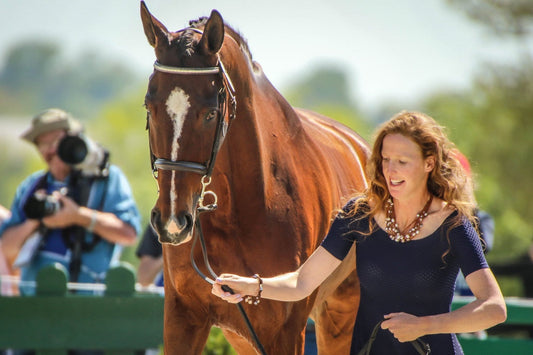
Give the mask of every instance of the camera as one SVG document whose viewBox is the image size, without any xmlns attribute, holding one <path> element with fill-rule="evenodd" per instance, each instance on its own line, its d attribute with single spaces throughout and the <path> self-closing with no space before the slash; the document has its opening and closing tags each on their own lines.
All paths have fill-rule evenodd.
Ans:
<svg viewBox="0 0 533 355">
<path fill-rule="evenodd" d="M 89 177 L 107 177 L 109 173 L 109 151 L 104 148 L 81 133 L 76 135 L 67 135 L 61 140 L 58 146 L 57 153 L 61 160 L 70 165 L 75 169 L 80 171 L 82 176 Z"/>
<path fill-rule="evenodd" d="M 30 196 L 24 205 L 23 209 L 27 217 L 31 219 L 40 219 L 54 214 L 61 209 L 62 205 L 61 203 L 55 196 L 46 194 L 47 193 L 42 190 L 36 192 Z"/>
<path fill-rule="evenodd" d="M 57 153 L 60 159 L 80 173 L 81 177 L 92 178 L 106 178 L 109 174 L 109 152 L 104 148 L 81 133 L 76 135 L 67 135 L 60 141 L 57 149 Z M 61 209 L 62 204 L 55 196 L 46 194 L 45 190 L 37 190 L 33 195 L 29 196 L 23 207 L 25 213 L 28 218 L 35 219 L 40 219 L 54 214 Z M 66 190 L 61 192 L 65 194 Z M 80 181 L 79 184 L 85 183 Z"/>
</svg>

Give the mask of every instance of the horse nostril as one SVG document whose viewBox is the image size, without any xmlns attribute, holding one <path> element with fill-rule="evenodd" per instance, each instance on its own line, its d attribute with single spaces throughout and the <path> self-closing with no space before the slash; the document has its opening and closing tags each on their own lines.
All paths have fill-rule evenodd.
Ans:
<svg viewBox="0 0 533 355">
<path fill-rule="evenodd" d="M 161 223 L 161 214 L 158 208 L 153 208 L 151 212 L 151 214 L 150 221 L 153 228 L 157 231 L 159 230 L 159 227 Z"/>
<path fill-rule="evenodd" d="M 180 230 L 184 231 L 185 232 L 189 232 L 192 228 L 192 224 L 193 222 L 191 214 L 186 212 L 182 212 L 178 215 L 177 219 L 179 226 Z"/>
</svg>

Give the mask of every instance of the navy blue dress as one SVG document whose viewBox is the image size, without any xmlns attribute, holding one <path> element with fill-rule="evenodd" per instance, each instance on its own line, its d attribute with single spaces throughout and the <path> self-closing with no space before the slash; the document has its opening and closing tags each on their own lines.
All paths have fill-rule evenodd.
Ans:
<svg viewBox="0 0 533 355">
<path fill-rule="evenodd" d="M 357 271 L 360 281 L 361 295 L 360 304 L 352 337 L 351 354 L 356 355 L 367 341 L 374 327 L 386 314 L 394 312 L 404 312 L 418 316 L 431 315 L 450 312 L 455 282 L 459 269 L 466 275 L 480 269 L 488 267 L 479 238 L 473 226 L 465 219 L 464 223 L 450 230 L 451 220 L 458 212 L 453 212 L 434 233 L 425 238 L 404 243 L 399 243 L 391 240 L 386 232 L 375 224 L 373 234 L 364 235 L 369 229 L 369 219 L 358 216 L 345 218 L 338 215 L 321 245 L 340 261 L 346 256 L 355 240 L 356 244 L 356 259 Z M 371 355 L 419 355 L 409 342 L 401 343 L 387 330 L 380 329 L 372 348 Z M 422 339 L 431 345 L 432 355 L 464 354 L 455 334 L 425 335 Z M 449 249 L 449 253 L 443 259 L 443 254 Z"/>
</svg>

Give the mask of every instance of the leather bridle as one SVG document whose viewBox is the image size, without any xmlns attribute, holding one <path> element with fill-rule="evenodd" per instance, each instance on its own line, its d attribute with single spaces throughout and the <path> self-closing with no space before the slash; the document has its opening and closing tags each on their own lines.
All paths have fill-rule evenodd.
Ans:
<svg viewBox="0 0 533 355">
<path fill-rule="evenodd" d="M 231 80 L 222 62 L 219 57 L 217 61 L 217 66 L 213 67 L 179 67 L 163 65 L 156 60 L 153 65 L 155 70 L 163 73 L 175 75 L 213 75 L 217 74 L 221 76 L 223 86 L 218 90 L 217 105 L 217 124 L 213 143 L 209 160 L 205 163 L 201 163 L 190 161 L 175 161 L 155 156 L 150 143 L 150 154 L 152 174 L 157 181 L 159 170 L 168 170 L 190 172 L 202 175 L 202 190 L 198 202 L 198 209 L 201 211 L 216 209 L 217 197 L 213 191 L 207 191 L 206 188 L 211 182 L 211 177 L 214 167 L 217 155 L 224 141 L 230 123 L 236 116 L 236 100 L 235 89 Z M 208 206 L 204 206 L 203 202 L 205 194 L 212 195 L 214 199 L 214 203 Z M 227 106 L 230 106 L 228 124 L 225 119 Z M 194 28 L 190 29 L 201 34 L 204 32 Z M 147 122 L 147 128 L 149 131 L 149 122 Z"/>
<path fill-rule="evenodd" d="M 157 157 L 151 152 L 151 156 L 152 172 L 156 178 L 158 170 L 171 170 L 191 172 L 210 178 L 213 170 L 217 155 L 224 140 L 229 124 L 225 121 L 226 109 L 228 105 L 232 108 L 229 113 L 229 121 L 231 122 L 236 116 L 236 100 L 234 87 L 226 71 L 222 62 L 219 57 L 217 67 L 193 68 L 164 66 L 157 61 L 153 65 L 155 70 L 163 73 L 183 75 L 204 75 L 221 74 L 223 85 L 219 90 L 218 95 L 218 112 L 216 132 L 209 160 L 205 164 L 189 161 L 174 161 Z M 228 94 L 229 99 L 225 98 Z"/>
</svg>

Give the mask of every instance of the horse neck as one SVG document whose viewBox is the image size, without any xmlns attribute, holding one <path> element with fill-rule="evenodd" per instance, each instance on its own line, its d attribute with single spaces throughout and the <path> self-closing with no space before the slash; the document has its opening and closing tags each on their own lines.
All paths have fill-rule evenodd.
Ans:
<svg viewBox="0 0 533 355">
<path fill-rule="evenodd" d="M 276 158 L 280 156 L 279 149 L 288 149 L 290 144 L 295 144 L 294 136 L 301 132 L 301 123 L 295 111 L 261 72 L 247 75 L 249 77 L 243 77 L 243 72 L 252 73 L 249 69 L 235 74 L 240 80 L 235 83 L 237 95 L 237 114 L 229 129 L 221 154 L 225 161 L 223 169 L 224 174 L 231 178 L 229 182 L 231 194 L 237 199 L 252 198 L 258 201 L 265 199 L 265 192 L 268 188 L 272 165 L 277 163 Z"/>
</svg>

